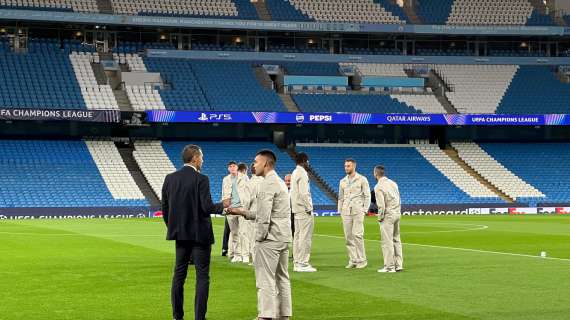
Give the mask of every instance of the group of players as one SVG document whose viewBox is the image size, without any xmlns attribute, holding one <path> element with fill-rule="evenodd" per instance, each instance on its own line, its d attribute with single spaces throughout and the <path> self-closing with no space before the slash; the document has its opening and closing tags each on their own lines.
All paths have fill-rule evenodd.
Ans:
<svg viewBox="0 0 570 320">
<path fill-rule="evenodd" d="M 338 211 L 341 216 L 349 261 L 345 268 L 366 268 L 368 264 L 364 244 L 364 218 L 368 212 L 371 201 L 371 194 L 368 179 L 356 171 L 356 160 L 346 159 L 344 166 L 346 176 L 340 181 L 339 188 Z M 310 263 L 310 259 L 314 226 L 313 205 L 308 172 L 309 160 L 307 153 L 298 153 L 295 158 L 296 166 L 293 172 L 284 176 L 284 182 L 288 189 L 290 199 L 291 225 L 293 237 L 293 272 L 314 272 L 318 271 Z M 387 273 L 403 271 L 403 258 L 399 227 L 401 214 L 399 189 L 396 183 L 385 176 L 383 166 L 376 166 L 373 171 L 377 182 L 374 191 L 378 208 L 384 265 L 378 272 Z M 231 161 L 228 164 L 228 175 L 224 177 L 222 187 L 222 199 L 232 198 L 231 208 L 244 208 L 251 211 L 257 210 L 256 204 L 258 197 L 260 184 L 263 180 L 262 176 L 256 175 L 254 163 L 251 167 L 251 177 L 248 176 L 248 165 Z M 226 215 L 222 256 L 228 256 L 231 263 L 242 263 L 253 265 L 255 240 L 254 222 L 238 215 Z"/>
<path fill-rule="evenodd" d="M 296 156 L 297 165 L 294 171 L 286 176 L 284 182 L 288 189 L 291 220 L 291 230 L 293 235 L 293 255 L 295 272 L 316 272 L 317 270 L 309 264 L 311 250 L 314 225 L 313 207 L 308 174 L 306 170 L 308 163 L 308 157 L 305 153 L 301 153 Z M 248 177 L 248 168 L 246 164 L 229 161 L 228 166 L 228 175 L 223 179 L 222 188 L 222 199 L 232 198 L 230 208 L 243 208 L 249 211 L 257 210 L 261 182 L 264 178 L 256 174 L 255 163 L 251 165 L 251 177 Z M 255 230 L 253 221 L 248 220 L 241 216 L 227 215 L 225 229 L 222 255 L 227 255 L 231 263 L 244 263 L 252 265 L 255 257 L 254 247 L 255 243 Z"/>
</svg>

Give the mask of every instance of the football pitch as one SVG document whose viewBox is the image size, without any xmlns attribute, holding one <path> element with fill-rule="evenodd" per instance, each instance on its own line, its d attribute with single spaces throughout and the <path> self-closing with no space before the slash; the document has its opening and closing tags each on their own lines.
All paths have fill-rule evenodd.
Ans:
<svg viewBox="0 0 570 320">
<path fill-rule="evenodd" d="M 311 262 L 319 272 L 299 274 L 291 271 L 294 319 L 570 319 L 570 216 L 424 216 L 402 218 L 402 239 L 404 243 L 405 272 L 393 274 L 380 274 L 376 272 L 381 263 L 378 223 L 372 218 L 367 218 L 365 235 L 369 267 L 362 270 L 344 270 L 347 260 L 340 217 L 316 218 Z M 161 220 L 52 220 L 0 221 L 0 319 L 171 319 L 169 290 L 174 260 L 173 243 L 164 240 L 165 227 Z M 256 296 L 253 267 L 231 264 L 221 254 L 222 218 L 213 220 L 217 243 L 213 246 L 208 320 L 240 319 L 251 320 L 256 316 Z M 186 319 L 192 319 L 194 275 L 191 270 L 186 286 Z M 542 251 L 546 252 L 547 258 L 539 257 Z"/>
</svg>

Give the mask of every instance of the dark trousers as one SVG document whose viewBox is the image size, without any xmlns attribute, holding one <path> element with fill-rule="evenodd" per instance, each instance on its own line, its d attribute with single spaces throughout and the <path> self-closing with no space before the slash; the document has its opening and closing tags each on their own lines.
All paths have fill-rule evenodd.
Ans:
<svg viewBox="0 0 570 320">
<path fill-rule="evenodd" d="M 227 253 L 228 251 L 228 247 L 230 232 L 229 223 L 228 225 L 227 217 L 225 217 L 225 223 L 223 236 L 222 247 L 222 253 Z"/>
<path fill-rule="evenodd" d="M 292 235 L 296 234 L 295 233 L 295 222 L 294 215 L 292 212 L 291 217 L 291 225 Z"/>
<path fill-rule="evenodd" d="M 211 245 L 204 245 L 198 244 L 192 241 L 182 241 L 176 240 L 176 263 L 172 282 L 171 299 L 174 319 L 184 319 L 184 284 L 186 280 L 189 263 L 192 257 L 195 264 L 196 276 L 195 301 L 194 307 L 196 320 L 204 320 L 207 310 L 207 305 L 209 293 L 209 272 L 211 253 Z"/>
</svg>

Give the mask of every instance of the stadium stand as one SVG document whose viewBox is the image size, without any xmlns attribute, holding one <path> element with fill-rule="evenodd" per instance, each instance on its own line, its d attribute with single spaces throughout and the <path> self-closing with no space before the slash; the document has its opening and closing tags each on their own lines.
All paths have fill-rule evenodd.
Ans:
<svg viewBox="0 0 570 320">
<path fill-rule="evenodd" d="M 507 1 L 485 0 L 454 0 L 447 22 L 447 24 L 454 25 L 525 25 L 533 10 L 531 3 L 526 0 L 513 0 Z"/>
<path fill-rule="evenodd" d="M 66 109 L 83 109 L 87 107 L 83 97 L 81 88 L 74 73 L 74 68 L 68 55 L 61 53 L 55 53 L 49 52 L 49 46 L 44 46 L 39 52 L 26 54 L 0 53 L 0 106 L 8 108 Z"/>
<path fill-rule="evenodd" d="M 310 21 L 314 20 L 310 18 L 305 14 L 295 8 L 292 3 L 288 0 L 275 0 L 271 1 L 266 1 L 266 5 L 269 12 L 273 21 Z"/>
<path fill-rule="evenodd" d="M 427 1 L 417 1 L 416 13 L 421 20 L 425 24 L 435 24 L 437 25 L 446 23 L 451 12 L 451 8 L 453 4 L 453 0 L 431 0 Z"/>
<path fill-rule="evenodd" d="M 169 59 L 145 57 L 144 62 L 147 70 L 151 72 L 160 72 L 161 76 L 166 83 L 170 85 L 171 88 L 160 90 L 160 96 L 167 110 L 198 110 L 202 111 L 211 109 L 204 95 L 194 71 L 191 66 L 191 62 L 187 60 L 177 59 Z"/>
<path fill-rule="evenodd" d="M 95 46 L 93 45 L 89 45 L 81 42 L 81 41 L 73 39 L 63 39 L 63 42 L 64 52 L 69 54 L 73 52 L 92 52 L 92 53 L 96 52 Z"/>
<path fill-rule="evenodd" d="M 506 93 L 497 108 L 495 113 L 506 114 L 531 114 L 570 113 L 570 107 L 567 102 L 570 101 L 570 84 L 561 82 L 556 76 L 554 69 L 546 66 L 519 66 Z"/>
<path fill-rule="evenodd" d="M 527 48 L 526 50 L 522 49 L 517 50 L 513 49 L 490 49 L 489 51 L 489 55 L 492 56 L 514 57 L 544 57 L 546 56 L 546 52 L 542 51 L 529 51 Z"/>
<path fill-rule="evenodd" d="M 112 48 L 112 53 L 123 53 L 127 54 L 129 53 L 133 54 L 139 52 L 141 52 L 147 49 L 156 49 L 175 50 L 176 48 L 171 44 L 167 42 L 141 42 L 125 41 L 119 43 L 116 47 Z"/>
<path fill-rule="evenodd" d="M 3 53 L 10 52 L 11 49 L 10 44 L 8 39 L 3 37 L 0 37 L 0 53 Z"/>
<path fill-rule="evenodd" d="M 352 65 L 356 67 L 359 73 L 364 76 L 387 76 L 404 77 L 408 77 L 404 70 L 404 64 L 384 64 L 362 63 L 340 63 L 341 66 L 348 66 Z"/>
<path fill-rule="evenodd" d="M 245 52 L 250 51 L 254 51 L 254 48 L 250 47 L 247 45 L 238 45 L 234 43 L 228 43 L 221 45 L 215 44 L 211 44 L 193 43 L 192 46 L 192 50 L 209 51 L 240 51 Z"/>
<path fill-rule="evenodd" d="M 91 63 L 98 59 L 98 55 L 90 53 L 79 53 L 73 52 L 70 56 L 71 63 L 73 67 L 75 75 L 81 89 L 81 92 L 87 109 L 92 109 L 99 110 L 104 109 L 111 110 L 111 109 L 120 110 L 110 85 L 98 85 L 94 72 L 91 66 Z"/>
<path fill-rule="evenodd" d="M 386 168 L 387 175 L 399 184 L 400 191 L 403 204 L 444 204 L 467 203 L 498 203 L 503 202 L 498 197 L 492 197 L 482 188 L 474 183 L 466 174 L 454 169 L 451 165 L 445 171 L 464 188 L 474 195 L 474 198 L 461 189 L 433 165 L 412 145 L 382 145 L 378 146 L 364 145 L 357 147 L 350 145 L 297 144 L 296 150 L 306 152 L 311 158 L 311 165 L 331 188 L 338 190 L 339 181 L 345 176 L 343 164 L 345 159 L 352 158 L 357 161 L 357 171 L 367 177 L 371 188 L 376 184 L 372 174 L 374 166 L 382 163 Z M 429 152 L 435 152 L 428 148 L 423 147 L 420 149 Z"/>
<path fill-rule="evenodd" d="M 516 144 L 494 143 L 483 143 L 480 147 L 509 170 L 544 193 L 545 197 L 538 200 L 540 203 L 570 203 L 570 195 L 568 192 L 568 185 L 570 185 L 570 149 L 568 144 L 560 143 L 526 143 Z M 518 201 L 536 202 L 537 199 L 526 199 L 522 197 Z"/>
<path fill-rule="evenodd" d="M 369 113 L 421 113 L 414 108 L 387 95 L 379 94 L 372 94 L 368 95 L 358 94 L 304 94 L 296 94 L 292 95 L 293 99 L 302 111 L 309 112 L 346 112 Z"/>
<path fill-rule="evenodd" d="M 326 54 L 331 52 L 328 49 L 324 48 L 310 48 L 308 47 L 304 48 L 300 48 L 284 45 L 270 45 L 268 48 L 267 52 L 281 52 L 285 53 L 289 52 L 296 53 L 305 53 L 322 54 Z"/>
<path fill-rule="evenodd" d="M 149 1 L 137 0 L 111 0 L 114 12 L 117 14 L 140 15 L 172 16 L 187 17 L 216 18 L 233 18 L 249 20 L 254 20 L 258 19 L 257 12 L 249 0 L 206 0 L 196 1 L 174 0 L 153 0 Z"/>
<path fill-rule="evenodd" d="M 208 102 L 213 110 L 226 111 L 286 111 L 287 109 L 274 91 L 263 88 L 256 78 L 254 73 L 253 64 L 249 62 L 207 61 L 192 61 L 191 65 L 194 72 Z"/>
<path fill-rule="evenodd" d="M 167 109 L 163 102 L 158 89 L 151 85 L 125 85 L 125 90 L 132 107 L 136 111 Z M 115 61 L 121 64 L 126 64 L 130 72 L 147 72 L 147 70 L 143 60 L 138 54 L 118 54 L 114 53 L 113 57 Z"/>
<path fill-rule="evenodd" d="M 417 48 L 416 51 L 416 55 L 425 56 L 468 56 L 472 55 L 468 50 L 464 49 L 437 49 L 421 48 Z"/>
<path fill-rule="evenodd" d="M 32 10 L 61 11 L 91 12 L 95 13 L 99 12 L 97 5 L 97 0 L 60 0 L 56 1 L 44 0 L 0 0 L 0 8 L 7 9 Z"/>
<path fill-rule="evenodd" d="M 161 199 L 162 195 L 162 186 L 166 175 L 177 170 L 165 152 L 160 141 L 156 140 L 138 140 L 134 142 L 135 148 L 133 152 L 133 156 L 147 181 L 158 198 Z M 179 154 L 182 153 L 180 149 Z"/>
<path fill-rule="evenodd" d="M 460 113 L 495 113 L 498 105 L 509 86 L 518 67 L 517 65 L 431 65 L 431 68 L 436 71 L 445 82 L 452 87 L 452 92 L 445 92 L 449 100 Z"/>
<path fill-rule="evenodd" d="M 333 0 L 289 0 L 296 8 L 311 19 L 316 21 L 335 22 L 370 23 L 402 24 L 407 22 L 403 20 L 396 15 L 388 11 L 379 4 L 372 0 L 355 0 L 351 1 Z"/>
<path fill-rule="evenodd" d="M 19 207 L 110 207 L 133 206 L 148 206 L 148 202 L 144 199 L 119 156 L 112 142 L 57 141 L 43 140 L 0 140 L 0 207 L 8 208 Z"/>
<path fill-rule="evenodd" d="M 285 107 L 275 92 L 263 88 L 255 77 L 252 62 L 239 62 L 171 59 L 157 58 L 144 58 L 147 70 L 153 72 L 160 72 L 164 80 L 169 84 L 170 88 L 160 90 L 160 95 L 167 110 L 194 110 L 201 111 L 208 110 L 231 111 L 286 111 Z"/>
<path fill-rule="evenodd" d="M 555 26 L 557 25 L 553 18 L 549 15 L 546 15 L 542 14 L 535 9 L 534 8 L 531 15 L 527 21 L 526 25 L 531 26 Z"/>
<path fill-rule="evenodd" d="M 428 144 L 416 146 L 417 151 L 453 183 L 459 188 L 473 198 L 486 198 L 490 201 L 492 199 L 498 203 L 502 202 L 495 193 L 475 179 L 474 177 L 469 174 L 440 149 L 438 145 L 433 145 Z"/>
<path fill-rule="evenodd" d="M 442 114 L 447 113 L 441 104 L 433 94 L 390 94 L 390 96 L 400 102 L 419 110 L 424 113 L 433 114 Z"/>
<path fill-rule="evenodd" d="M 485 150 L 475 143 L 470 143 L 456 142 L 451 144 L 458 152 L 460 158 L 483 177 L 493 185 L 513 199 L 519 201 L 527 201 L 530 199 L 544 199 L 545 195 L 534 186 L 527 182 L 521 177 L 511 171 Z"/>
<path fill-rule="evenodd" d="M 395 48 L 360 48 L 344 47 L 343 49 L 343 53 L 347 54 L 368 55 L 401 55 L 402 53 L 399 49 Z"/>
<path fill-rule="evenodd" d="M 274 151 L 278 158 L 276 172 L 282 177 L 286 174 L 292 172 L 295 166 L 289 155 L 277 148 L 272 143 L 256 142 L 229 142 L 225 141 L 217 142 L 145 141 L 139 141 L 135 143 L 136 149 L 135 157 L 148 181 L 159 196 L 165 176 L 176 168 L 182 167 L 181 152 L 186 145 L 192 143 L 198 144 L 203 149 L 205 162 L 202 172 L 209 176 L 213 201 L 221 200 L 221 185 L 223 177 L 227 174 L 227 162 L 233 160 L 250 165 L 258 151 L 262 149 L 269 149 Z M 315 205 L 329 205 L 333 204 L 331 199 L 326 196 L 315 184 L 311 183 L 312 196 Z"/>
<path fill-rule="evenodd" d="M 340 75 L 339 70 L 339 65 L 335 63 L 325 63 L 295 62 L 277 62 L 274 64 L 280 65 L 284 69 L 286 74 L 291 75 L 318 76 L 336 76 Z M 269 63 L 268 61 L 263 63 Z"/>
</svg>

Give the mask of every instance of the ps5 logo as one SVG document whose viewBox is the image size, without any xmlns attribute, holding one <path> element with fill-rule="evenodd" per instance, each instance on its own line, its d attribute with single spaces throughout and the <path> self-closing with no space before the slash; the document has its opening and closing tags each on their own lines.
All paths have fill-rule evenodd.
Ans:
<svg viewBox="0 0 570 320">
<path fill-rule="evenodd" d="M 212 114 L 201 113 L 201 116 L 197 119 L 200 121 L 230 121 L 233 119 L 232 118 L 231 114 L 220 114 L 210 113 Z"/>
</svg>

